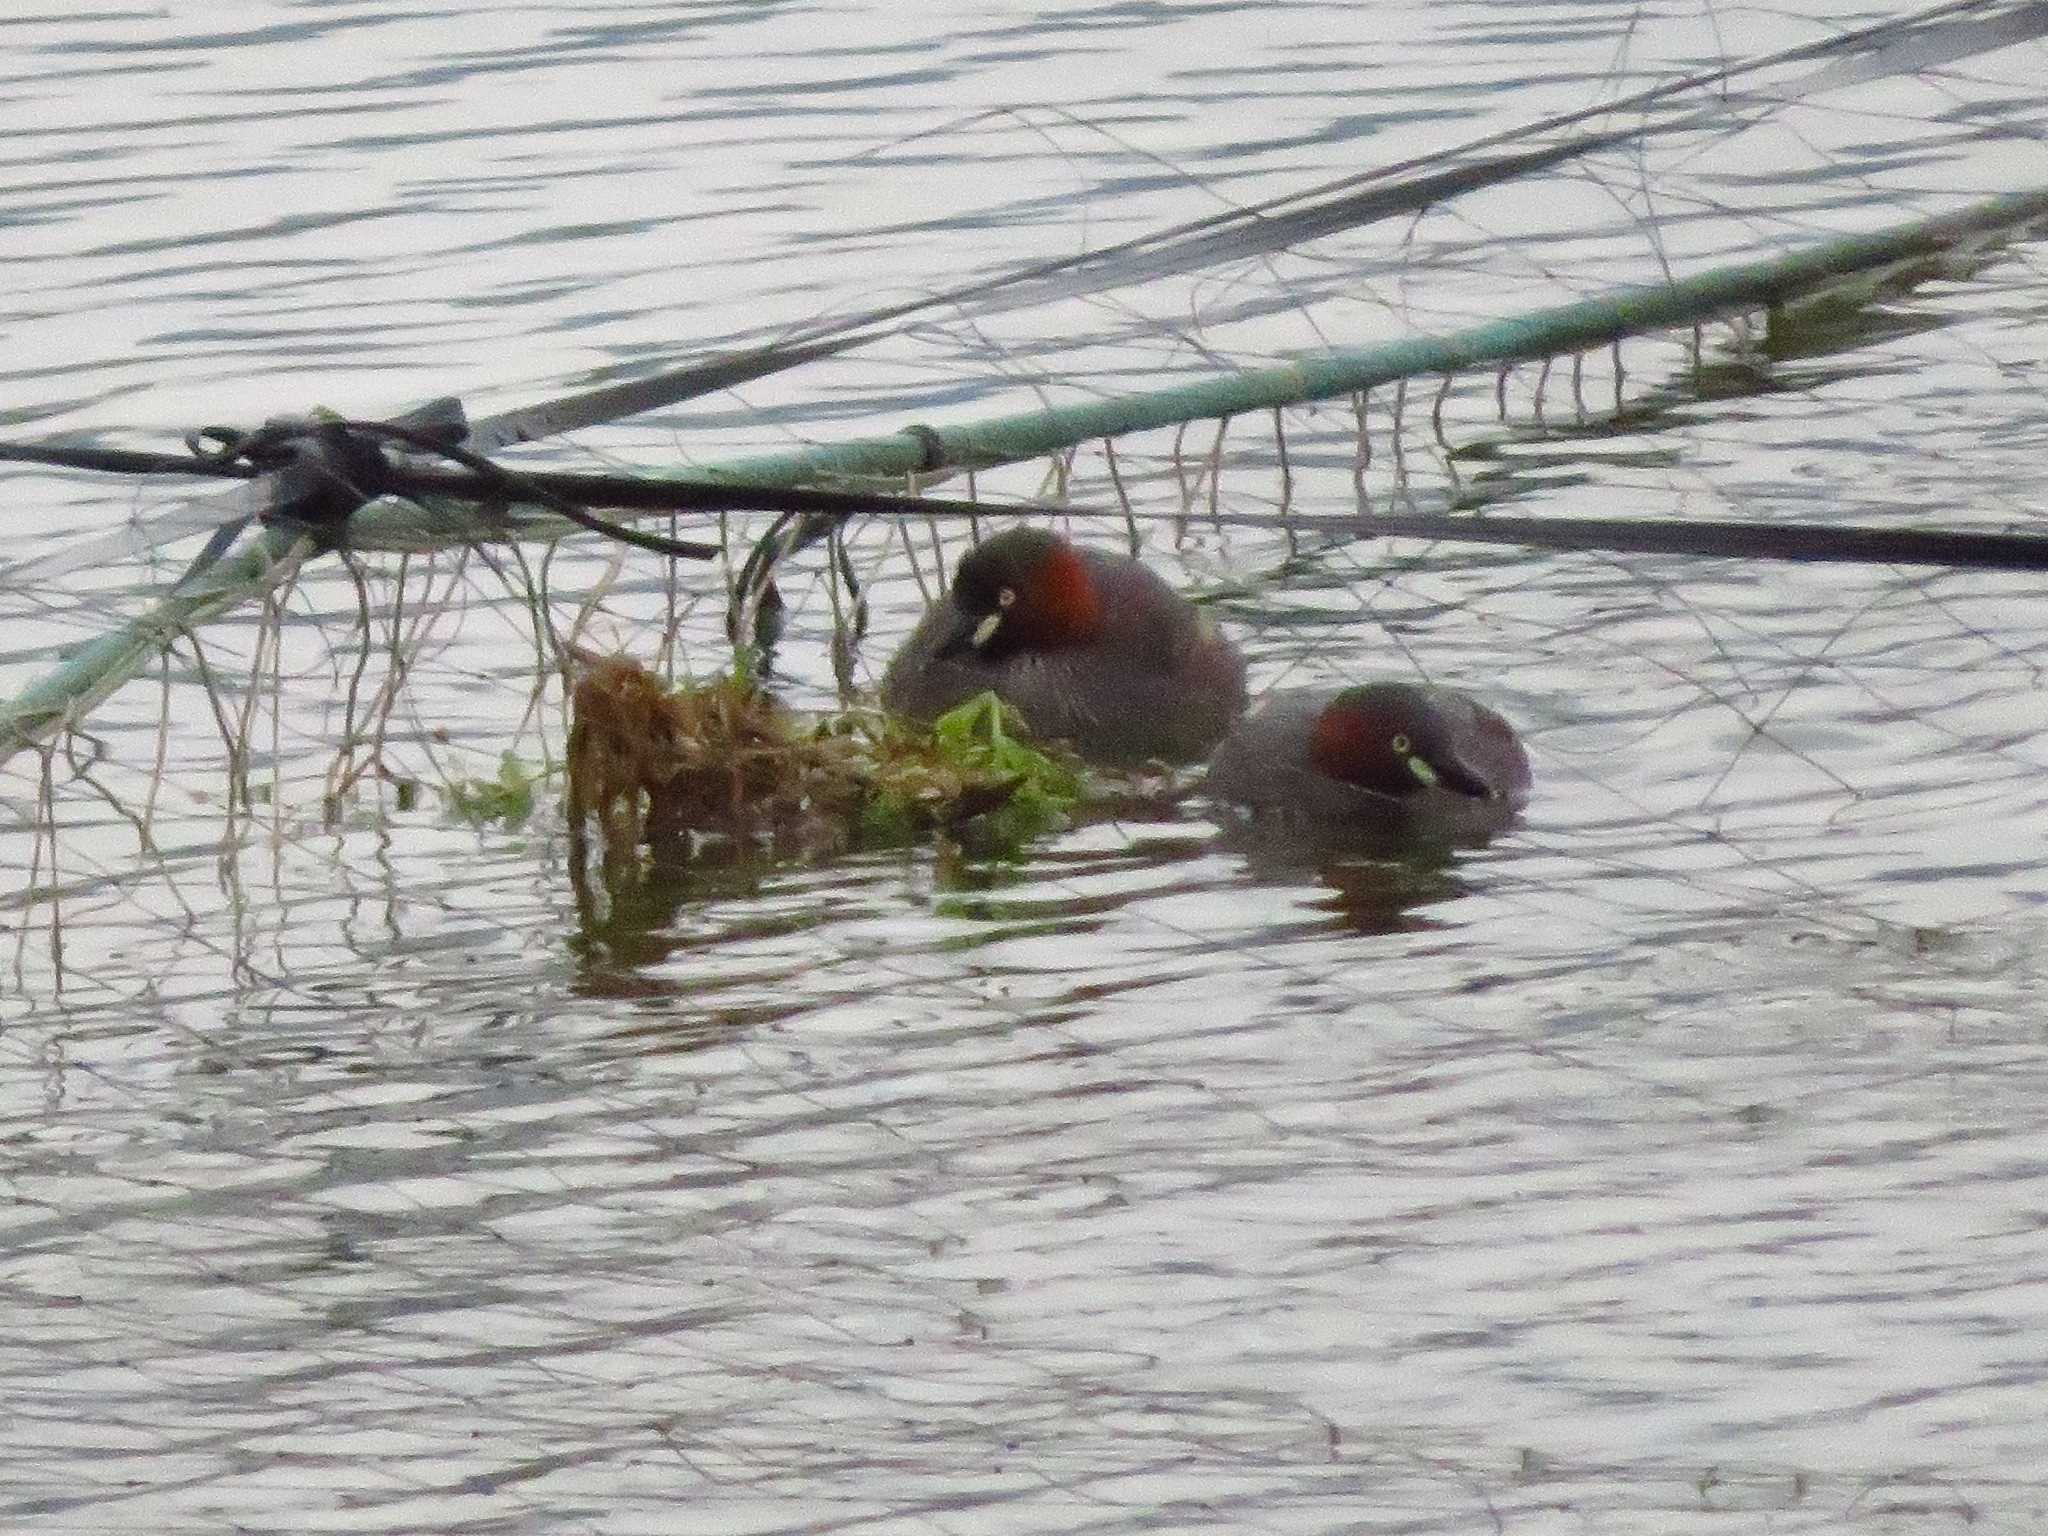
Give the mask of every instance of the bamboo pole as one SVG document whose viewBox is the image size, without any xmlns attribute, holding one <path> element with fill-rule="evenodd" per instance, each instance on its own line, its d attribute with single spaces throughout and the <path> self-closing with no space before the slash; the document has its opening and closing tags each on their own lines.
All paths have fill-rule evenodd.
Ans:
<svg viewBox="0 0 2048 1536">
<path fill-rule="evenodd" d="M 1413 337 L 1369 348 L 1337 349 L 1279 365 L 1209 378 L 1139 395 L 1039 409 L 975 423 L 930 427 L 695 468 L 684 477 L 726 484 L 793 485 L 848 478 L 901 476 L 944 467 L 983 467 L 1038 458 L 1088 441 L 1146 429 L 1342 397 L 1404 378 L 1425 378 L 1584 351 L 1645 332 L 1689 326 L 1724 314 L 1780 305 L 1851 278 L 1869 282 L 1884 270 L 1928 261 L 2048 216 L 2048 188 L 1999 197 L 1960 211 L 1860 235 L 1842 237 L 1770 259 L 1715 268 L 1668 285 L 1629 289 L 1441 336 Z"/>
<path fill-rule="evenodd" d="M 265 594 L 299 563 L 290 558 L 299 536 L 279 528 L 266 528 L 243 549 L 223 559 L 195 581 L 156 600 L 145 614 L 81 646 L 0 710 L 0 762 L 65 728 L 77 725 L 99 704 L 131 679 L 177 636 Z"/>
<path fill-rule="evenodd" d="M 1870 284 L 1892 271 L 1943 258 L 2048 217 L 2048 187 L 1996 197 L 1968 208 L 1859 235 L 1843 236 L 1764 260 L 1721 266 L 1669 284 L 1623 290 L 1445 335 L 1408 338 L 1374 347 L 1336 349 L 1292 362 L 1208 378 L 1143 394 L 1057 406 L 951 426 L 918 426 L 883 435 L 690 468 L 674 478 L 712 483 L 784 487 L 903 476 L 950 467 L 979 467 L 1033 459 L 1086 442 L 1136 431 L 1344 396 L 1391 382 L 1581 352 L 1627 337 L 1802 299 L 1851 279 Z M 266 544 L 218 565 L 206 578 L 160 600 L 148 613 L 73 653 L 0 711 L 0 761 L 83 716 L 123 684 L 176 634 L 264 591 L 282 550 L 274 530 Z M 465 508 L 384 501 L 360 509 L 350 521 L 349 539 L 354 548 L 418 551 L 510 537 L 552 539 L 576 530 L 567 520 L 530 508 L 488 522 Z"/>
</svg>

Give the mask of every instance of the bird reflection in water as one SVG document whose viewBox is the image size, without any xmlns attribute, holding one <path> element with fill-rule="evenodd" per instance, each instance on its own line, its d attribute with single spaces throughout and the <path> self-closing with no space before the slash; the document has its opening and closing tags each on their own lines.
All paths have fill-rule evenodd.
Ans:
<svg viewBox="0 0 2048 1536">
<path fill-rule="evenodd" d="M 1433 909 L 1476 893 L 1480 885 L 1464 871 L 1467 857 L 1483 840 L 1469 839 L 1461 843 L 1421 841 L 1396 835 L 1355 833 L 1339 838 L 1294 827 L 1252 823 L 1226 826 L 1219 844 L 1242 859 L 1245 876 L 1258 885 L 1315 889 L 1307 905 L 1329 915 L 1333 925 L 1367 936 L 1435 930 L 1455 926 L 1429 914 Z"/>
</svg>

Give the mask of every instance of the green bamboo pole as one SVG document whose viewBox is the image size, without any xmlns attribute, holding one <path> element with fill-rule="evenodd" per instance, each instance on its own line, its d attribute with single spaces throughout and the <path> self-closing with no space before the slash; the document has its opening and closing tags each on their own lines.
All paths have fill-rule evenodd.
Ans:
<svg viewBox="0 0 2048 1536">
<path fill-rule="evenodd" d="M 1042 457 L 1097 438 L 1345 396 L 1405 378 L 1430 377 L 1589 350 L 1628 336 L 1690 325 L 1732 312 L 1779 305 L 1850 278 L 1951 254 L 1974 237 L 1990 237 L 2048 216 L 2048 188 L 1993 199 L 1968 209 L 1857 236 L 1843 237 L 1767 260 L 1715 268 L 1668 285 L 1629 289 L 1441 336 L 1414 337 L 1369 348 L 1336 349 L 1292 362 L 1204 379 L 1144 394 L 1042 409 L 971 423 L 805 448 L 694 469 L 681 477 L 727 484 L 792 485 L 843 478 L 892 477 L 948 466 L 981 467 Z"/>
<path fill-rule="evenodd" d="M 0 710 L 0 764 L 20 750 L 81 721 L 180 634 L 267 593 L 297 563 L 286 560 L 298 537 L 280 529 L 266 528 L 246 548 L 222 560 L 188 586 L 158 599 L 144 615 L 81 646 Z"/>
<path fill-rule="evenodd" d="M 1442 336 L 1409 338 L 1374 347 L 1337 349 L 1288 363 L 1208 378 L 1143 394 L 1041 409 L 952 426 L 927 427 L 691 468 L 675 478 L 713 483 L 788 486 L 904 476 L 951 466 L 985 466 L 1039 458 L 1097 438 L 1343 396 L 1409 377 L 1429 377 L 1579 352 L 1645 332 L 1694 325 L 1724 314 L 1783 304 L 1854 278 L 1868 283 L 1884 272 L 1952 255 L 1960 248 L 2048 217 L 2048 187 L 1869 233 L 1841 237 L 1765 260 L 1718 267 L 1669 284 L 1624 290 Z M 0 711 L 0 762 L 66 724 L 73 724 L 118 688 L 174 635 L 264 591 L 279 551 L 274 543 L 219 565 L 209 578 L 164 598 L 145 615 L 78 650 Z M 349 539 L 357 548 L 418 551 L 508 537 L 550 539 L 574 531 L 573 523 L 530 508 L 490 523 L 457 506 L 413 507 L 388 500 L 363 508 L 350 520 Z"/>
</svg>

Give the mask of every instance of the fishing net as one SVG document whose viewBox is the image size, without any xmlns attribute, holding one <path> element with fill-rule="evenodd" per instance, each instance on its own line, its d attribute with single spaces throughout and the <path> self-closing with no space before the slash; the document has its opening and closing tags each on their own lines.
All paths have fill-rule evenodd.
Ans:
<svg viewBox="0 0 2048 1536">
<path fill-rule="evenodd" d="M 885 847 L 816 863 L 721 859 L 578 901 L 560 804 L 574 653 L 625 654 L 676 681 L 722 676 L 753 623 L 741 568 L 778 519 L 746 508 L 638 520 L 724 555 L 675 563 L 587 535 L 514 543 L 455 503 L 361 513 L 348 554 L 248 565 L 250 598 L 149 631 L 133 679 L 6 762 L 4 1103 L 20 1328 L 3 1361 L 14 1518 L 371 1527 L 808 1529 L 873 1522 L 913 1529 L 1419 1529 L 1881 1530 L 2022 1514 L 2039 1498 L 2026 1295 L 2043 724 L 2038 576 L 1923 566 L 1798 565 L 1371 536 L 1393 514 L 2031 531 L 2042 442 L 2041 248 L 2030 204 L 1758 302 L 1506 361 L 1452 358 L 1317 400 L 1205 411 L 1200 390 L 1331 351 L 1411 347 L 2048 188 L 2038 7 L 1976 5 L 1643 100 L 1654 83 L 1840 36 L 1847 22 L 1777 10 L 1647 21 L 1475 11 L 1425 26 L 1446 68 L 1372 76 L 1327 7 L 1275 7 L 1229 67 L 1148 64 L 1094 106 L 974 111 L 918 82 L 833 84 L 873 43 L 779 6 L 719 24 L 720 93 L 659 98 L 677 18 L 606 12 L 483 54 L 415 18 L 398 53 L 451 45 L 446 74 L 364 64 L 324 113 L 250 151 L 228 132 L 312 82 L 253 81 L 245 48 L 195 66 L 203 155 L 291 194 L 212 258 L 187 200 L 156 208 L 162 235 L 70 230 L 57 195 L 24 238 L 7 435 L 175 449 L 178 431 L 322 405 L 374 417 L 460 387 L 473 419 L 716 355 L 715 390 L 491 452 L 512 470 L 739 473 L 982 502 L 985 518 L 859 516 L 780 558 L 769 687 L 797 710 L 853 708 L 970 539 L 1023 516 L 1144 556 L 1241 641 L 1258 689 L 1415 676 L 1479 692 L 1524 732 L 1540 790 L 1522 827 L 1466 862 L 1273 866 L 1190 802 L 1140 788 L 1004 862 Z M 220 519 L 220 489 L 9 467 L 9 503 L 37 510 L 0 576 L 0 687 L 18 697 L 153 614 Z M 1186 421 L 918 471 L 924 435 L 1150 396 L 1184 390 Z M 51 106 L 46 142 L 114 159 L 87 192 L 186 182 L 174 95 L 149 94 L 119 151 Z M 1049 41 L 984 18 L 943 42 L 949 84 Z M 315 149 L 388 178 L 390 221 L 337 192 Z M 444 137 L 397 97 L 444 78 L 476 94 Z M 1088 13 L 1127 58 L 1187 20 Z M 100 290 L 127 342 L 62 366 Z M 871 440 L 887 466 L 821 479 L 809 457 Z M 523 108 L 477 86 L 501 71 L 542 88 Z M 1929 1449 L 1975 1413 L 1967 1466 Z M 378 134 L 461 162 L 378 159 Z M 1844 1192 L 1871 1214 L 1848 1231 L 1821 1222 Z M 804 60 L 797 106 L 766 58 Z M 1951 1402 L 1912 1363 L 1950 1360 Z"/>
</svg>

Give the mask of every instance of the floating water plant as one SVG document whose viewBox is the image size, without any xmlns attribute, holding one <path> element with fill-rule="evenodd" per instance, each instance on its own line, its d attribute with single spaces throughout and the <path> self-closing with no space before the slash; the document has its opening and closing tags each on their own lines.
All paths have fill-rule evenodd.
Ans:
<svg viewBox="0 0 2048 1536">
<path fill-rule="evenodd" d="M 488 778 L 457 778 L 449 780 L 442 788 L 449 810 L 463 819 L 478 823 L 497 821 L 512 827 L 523 823 L 533 811 L 542 774 L 524 763 L 511 751 L 502 754 L 497 774 Z"/>
<path fill-rule="evenodd" d="M 630 659 L 611 658 L 589 666 L 572 691 L 573 721 L 568 744 L 568 812 L 576 867 L 586 862 L 587 822 L 598 819 L 608 868 L 635 859 L 644 842 L 658 859 L 687 858 L 704 839 L 755 840 L 777 849 L 815 854 L 969 829 L 978 851 L 1008 851 L 1057 825 L 1082 792 L 1078 773 L 1067 762 L 1020 739 L 1017 719 L 992 695 L 982 695 L 944 716 L 927 733 L 866 711 L 819 721 L 798 717 L 748 678 L 732 676 L 674 690 Z"/>
<path fill-rule="evenodd" d="M 938 717 L 928 732 L 891 722 L 873 739 L 874 775 L 863 811 L 862 834 L 870 842 L 902 841 L 936 827 L 963 829 L 971 823 L 978 848 L 1014 848 L 1061 825 L 1082 796 L 1082 780 L 1071 760 L 1022 740 L 1020 719 L 996 694 L 985 692 Z"/>
</svg>

